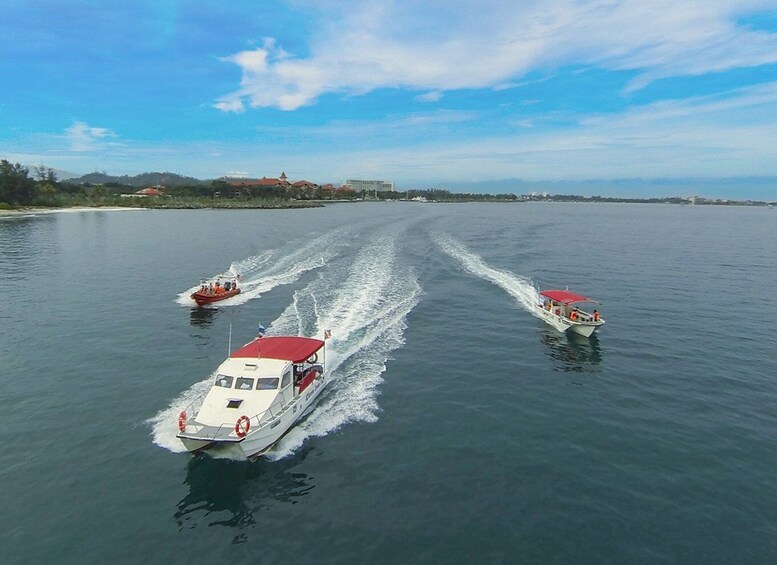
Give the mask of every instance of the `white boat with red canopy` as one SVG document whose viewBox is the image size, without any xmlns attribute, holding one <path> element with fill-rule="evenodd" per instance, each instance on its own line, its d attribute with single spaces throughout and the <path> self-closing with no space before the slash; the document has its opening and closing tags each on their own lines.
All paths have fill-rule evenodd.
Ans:
<svg viewBox="0 0 777 565">
<path fill-rule="evenodd" d="M 537 307 L 540 316 L 553 327 L 562 332 L 571 331 L 584 336 L 589 337 L 606 323 L 596 308 L 590 313 L 580 309 L 577 304 L 591 303 L 598 304 L 596 300 L 565 290 L 547 290 L 539 293 L 543 300 Z"/>
<path fill-rule="evenodd" d="M 304 415 L 321 393 L 328 380 L 325 370 L 325 340 L 293 336 L 273 337 L 259 337 L 233 352 L 218 368 L 214 383 L 207 394 L 194 402 L 179 414 L 177 436 L 191 453 L 207 452 L 215 456 L 221 452 L 253 459 L 266 452 Z"/>
</svg>

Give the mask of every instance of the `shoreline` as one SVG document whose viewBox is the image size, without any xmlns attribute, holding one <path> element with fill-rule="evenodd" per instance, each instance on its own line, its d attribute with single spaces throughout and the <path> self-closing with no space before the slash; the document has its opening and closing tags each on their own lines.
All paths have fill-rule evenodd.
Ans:
<svg viewBox="0 0 777 565">
<path fill-rule="evenodd" d="M 8 210 L 0 209 L 0 217 L 7 216 L 22 216 L 39 215 L 61 213 L 71 213 L 89 211 L 122 211 L 147 210 L 144 208 L 122 207 L 79 206 L 75 207 L 61 207 L 57 208 L 45 207 L 31 207 Z"/>
<path fill-rule="evenodd" d="M 0 217 L 25 216 L 42 215 L 60 213 L 72 213 L 90 211 L 123 211 L 156 210 L 201 210 L 205 209 L 216 210 L 281 209 L 294 209 L 315 208 L 322 207 L 323 203 L 319 201 L 312 201 L 312 204 L 289 206 L 192 206 L 188 205 L 172 206 L 157 206 L 147 207 L 125 206 L 88 206 L 44 207 L 26 207 L 14 209 L 0 209 Z"/>
<path fill-rule="evenodd" d="M 61 207 L 27 207 L 15 209 L 0 209 L 0 219 L 14 217 L 24 217 L 62 213 L 93 212 L 98 211 L 108 212 L 121 211 L 174 210 L 245 210 L 254 209 L 267 210 L 319 208 L 330 204 L 376 202 L 404 202 L 395 200 L 377 200 L 373 201 L 355 200 L 328 200 L 324 201 L 306 201 L 306 205 L 288 206 L 163 206 L 143 207 L 117 206 L 83 206 Z M 507 201 L 503 203 L 539 203 L 590 204 L 607 203 L 630 204 L 666 204 L 684 206 L 692 206 L 694 204 L 670 202 L 645 202 L 637 200 L 625 200 L 613 202 L 593 202 L 589 200 L 550 200 L 516 201 Z M 695 204 L 699 206 L 756 207 L 772 208 L 777 206 L 777 202 L 754 201 L 736 201 L 716 202 L 712 201 Z M 446 200 L 430 201 L 430 203 L 445 204 L 458 204 L 486 202 L 490 201 Z"/>
</svg>

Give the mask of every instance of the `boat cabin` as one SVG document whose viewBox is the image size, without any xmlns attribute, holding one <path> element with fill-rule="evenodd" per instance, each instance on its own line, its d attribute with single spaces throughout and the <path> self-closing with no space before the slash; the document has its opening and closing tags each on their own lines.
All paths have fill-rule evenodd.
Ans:
<svg viewBox="0 0 777 565">
<path fill-rule="evenodd" d="M 197 422 L 209 426 L 220 426 L 225 422 L 233 421 L 242 414 L 259 415 L 265 413 L 271 416 L 280 411 L 304 393 L 306 389 L 323 371 L 325 350 L 323 341 L 310 338 L 294 337 L 260 337 L 232 353 L 229 358 L 218 367 L 213 386 L 203 401 L 197 416 Z"/>
<path fill-rule="evenodd" d="M 601 317 L 598 309 L 594 309 L 590 312 L 581 310 L 577 305 L 583 303 L 597 303 L 596 301 L 584 296 L 563 290 L 550 290 L 539 293 L 543 301 L 541 307 L 547 312 L 557 316 L 578 322 L 599 322 Z"/>
</svg>

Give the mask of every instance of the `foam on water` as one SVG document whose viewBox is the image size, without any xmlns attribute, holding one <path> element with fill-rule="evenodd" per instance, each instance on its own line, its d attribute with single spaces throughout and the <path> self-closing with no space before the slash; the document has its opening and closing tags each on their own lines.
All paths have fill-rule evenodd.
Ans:
<svg viewBox="0 0 777 565">
<path fill-rule="evenodd" d="M 152 426 L 152 437 L 155 444 L 172 452 L 185 452 L 186 450 L 181 440 L 176 437 L 177 431 L 177 419 L 180 412 L 185 409 L 193 402 L 208 392 L 216 375 L 215 371 L 205 379 L 196 383 L 180 395 L 167 407 L 145 422 Z"/>
<path fill-rule="evenodd" d="M 220 274 L 229 276 L 242 275 L 241 285 L 241 294 L 208 306 L 216 308 L 226 306 L 243 304 L 260 296 L 278 286 L 293 283 L 306 272 L 322 267 L 338 254 L 343 241 L 342 230 L 336 230 L 309 242 L 301 248 L 287 254 L 271 250 L 255 256 L 233 262 L 225 273 Z M 190 307 L 195 304 L 190 295 L 200 287 L 196 285 L 180 293 L 175 302 Z"/>
<path fill-rule="evenodd" d="M 236 261 L 232 263 L 226 273 L 228 275 L 236 276 L 254 272 L 264 265 L 273 257 L 274 253 L 271 249 L 263 253 L 241 260 Z"/>
<path fill-rule="evenodd" d="M 490 282 L 501 288 L 517 300 L 519 305 L 532 314 L 538 317 L 536 305 L 541 303 L 541 299 L 531 279 L 491 267 L 479 256 L 474 253 L 461 243 L 448 236 L 438 235 L 434 237 L 436 244 L 447 254 L 458 261 L 464 269 L 472 274 Z"/>
<path fill-rule="evenodd" d="M 377 402 L 378 390 L 390 353 L 404 343 L 405 318 L 420 300 L 421 289 L 416 276 L 410 268 L 397 265 L 396 253 L 397 237 L 383 234 L 360 250 L 353 262 L 330 263 L 306 288 L 295 292 L 293 301 L 268 329 L 269 335 L 323 335 L 324 330 L 331 329 L 333 334 L 327 342 L 327 369 L 332 379 L 314 410 L 285 436 L 268 455 L 272 460 L 289 456 L 310 436 L 323 436 L 351 421 L 376 421 L 379 407 Z M 215 374 L 211 374 L 184 392 L 167 407 L 149 420 L 154 443 L 173 452 L 186 451 L 176 436 L 176 420 L 179 412 L 200 396 L 208 392 Z M 296 265 L 311 264 L 301 260 Z"/>
<path fill-rule="evenodd" d="M 362 249 L 354 263 L 349 267 L 324 273 L 304 290 L 295 293 L 294 301 L 272 325 L 273 333 L 294 332 L 320 334 L 326 329 L 332 329 L 332 336 L 327 343 L 327 370 L 332 380 L 314 411 L 283 438 L 267 456 L 273 459 L 283 458 L 294 452 L 309 437 L 327 435 L 348 422 L 363 421 L 371 422 L 377 420 L 379 387 L 390 353 L 404 344 L 406 317 L 420 300 L 421 288 L 413 271 L 396 264 L 396 238 L 389 240 L 381 238 Z"/>
</svg>

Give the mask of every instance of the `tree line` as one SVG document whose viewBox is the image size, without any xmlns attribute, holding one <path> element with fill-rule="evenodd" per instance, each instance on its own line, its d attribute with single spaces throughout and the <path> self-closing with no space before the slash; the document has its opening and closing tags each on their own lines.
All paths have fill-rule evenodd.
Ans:
<svg viewBox="0 0 777 565">
<path fill-rule="evenodd" d="M 104 205 L 158 207 L 188 207 L 220 205 L 225 206 L 237 206 L 254 201 L 282 203 L 297 200 L 358 199 L 364 196 L 357 192 L 339 191 L 335 193 L 321 188 L 307 189 L 296 187 L 270 186 L 235 186 L 222 180 L 195 183 L 162 187 L 163 197 L 134 198 L 125 196 L 137 192 L 137 187 L 117 182 L 108 182 L 101 184 L 59 181 L 53 169 L 42 166 L 36 167 L 33 172 L 20 164 L 13 164 L 4 159 L 0 163 L 0 207 L 7 208 L 30 206 L 64 207 L 78 205 Z"/>
<path fill-rule="evenodd" d="M 13 164 L 3 158 L 0 162 L 0 202 L 10 206 L 21 205 L 34 205 L 41 199 L 56 192 L 57 179 L 53 170 L 42 166 L 35 169 L 35 177 L 30 176 L 29 169 L 17 163 Z"/>
</svg>

